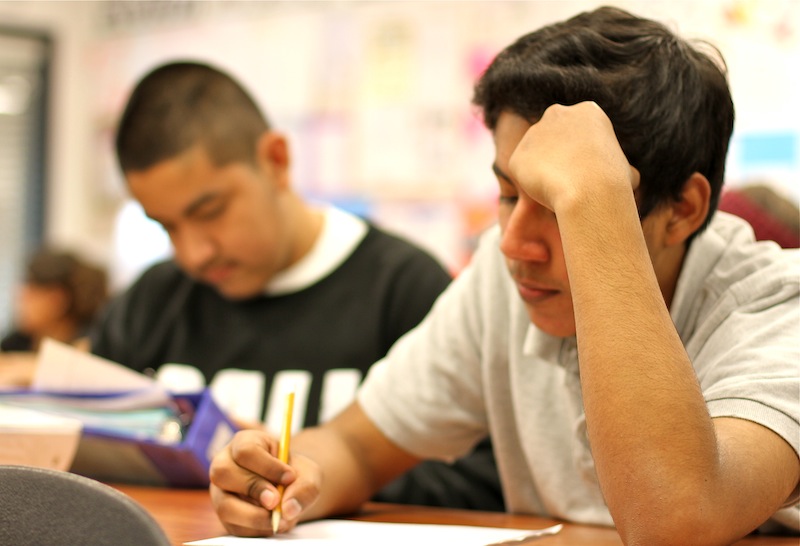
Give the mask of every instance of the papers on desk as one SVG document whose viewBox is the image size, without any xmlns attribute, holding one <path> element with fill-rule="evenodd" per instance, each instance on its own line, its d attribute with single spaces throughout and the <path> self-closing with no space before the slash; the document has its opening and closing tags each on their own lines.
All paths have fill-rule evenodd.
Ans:
<svg viewBox="0 0 800 546">
<path fill-rule="evenodd" d="M 38 391 L 86 394 L 91 393 L 106 394 L 112 392 L 146 392 L 166 403 L 169 398 L 168 393 L 151 378 L 119 364 L 89 353 L 78 350 L 71 346 L 51 339 L 45 339 L 40 349 L 32 389 Z M 153 400 L 145 402 L 152 407 Z"/>
<path fill-rule="evenodd" d="M 103 481 L 185 487 L 207 487 L 210 461 L 213 455 L 227 443 L 238 428 L 221 410 L 207 390 L 192 393 L 172 394 L 152 378 L 121 365 L 52 340 L 45 340 L 39 352 L 34 382 L 30 390 L 0 392 L 0 403 L 7 407 L 42 412 L 83 423 L 70 471 Z"/>
<path fill-rule="evenodd" d="M 39 352 L 34 380 L 30 390 L 20 391 L 5 391 L 0 394 L 0 402 L 8 406 L 13 406 L 79 420 L 86 430 L 100 431 L 138 438 L 181 440 L 174 435 L 175 422 L 180 422 L 181 415 L 169 393 L 151 378 L 120 365 L 50 339 L 45 339 Z"/>
<path fill-rule="evenodd" d="M 188 546 L 255 546 L 262 545 L 266 546 L 280 542 L 292 543 L 298 546 L 328 545 L 333 546 L 374 546 L 378 543 L 382 546 L 439 546 L 443 544 L 456 544 L 460 546 L 484 546 L 491 543 L 508 540 L 531 533 L 531 530 L 452 525 L 385 523 L 344 520 L 322 520 L 301 524 L 290 532 L 273 537 L 259 539 L 227 536 L 184 543 Z"/>
</svg>

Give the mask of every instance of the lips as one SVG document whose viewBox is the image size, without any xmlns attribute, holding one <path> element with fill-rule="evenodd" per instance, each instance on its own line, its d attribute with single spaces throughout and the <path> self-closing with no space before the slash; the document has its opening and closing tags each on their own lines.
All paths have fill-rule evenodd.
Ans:
<svg viewBox="0 0 800 546">
<path fill-rule="evenodd" d="M 560 291 L 529 280 L 514 278 L 514 280 L 521 298 L 525 301 L 531 303 L 536 303 L 544 301 L 560 293 Z"/>
<path fill-rule="evenodd" d="M 217 285 L 222 283 L 229 279 L 235 270 L 235 267 L 231 265 L 226 265 L 222 266 L 207 267 L 202 273 L 201 277 L 203 281 L 209 284 Z"/>
</svg>

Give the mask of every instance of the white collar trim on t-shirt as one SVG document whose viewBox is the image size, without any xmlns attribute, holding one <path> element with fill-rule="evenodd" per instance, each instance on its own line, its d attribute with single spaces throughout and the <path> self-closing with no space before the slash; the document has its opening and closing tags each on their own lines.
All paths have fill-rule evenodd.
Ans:
<svg viewBox="0 0 800 546">
<path fill-rule="evenodd" d="M 354 215 L 334 207 L 328 206 L 323 211 L 323 227 L 316 241 L 308 253 L 299 261 L 273 277 L 265 288 L 266 295 L 278 295 L 296 292 L 311 286 L 334 271 L 350 256 L 366 235 L 368 227 L 365 221 Z"/>
</svg>

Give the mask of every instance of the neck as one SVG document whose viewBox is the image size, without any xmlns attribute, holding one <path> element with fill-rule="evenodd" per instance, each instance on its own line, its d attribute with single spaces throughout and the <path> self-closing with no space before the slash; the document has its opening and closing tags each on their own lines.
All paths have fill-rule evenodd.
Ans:
<svg viewBox="0 0 800 546">
<path fill-rule="evenodd" d="M 662 265 L 658 273 L 659 281 L 663 297 L 668 309 L 670 308 L 673 300 L 678 280 L 686 254 L 687 250 L 685 245 L 678 245 L 667 250 L 665 256 L 663 256 Z"/>
<path fill-rule="evenodd" d="M 292 265 L 307 255 L 318 239 L 322 231 L 324 220 L 324 215 L 323 211 L 304 202 L 297 196 L 293 194 L 289 197 L 291 201 L 288 209 L 292 219 L 293 233 L 293 243 L 289 263 L 288 265 Z"/>
<path fill-rule="evenodd" d="M 67 320 L 62 320 L 53 323 L 40 331 L 31 335 L 32 343 L 34 351 L 38 350 L 42 340 L 46 338 L 51 338 L 64 343 L 71 343 L 76 337 L 78 333 L 77 326 L 72 322 Z"/>
</svg>

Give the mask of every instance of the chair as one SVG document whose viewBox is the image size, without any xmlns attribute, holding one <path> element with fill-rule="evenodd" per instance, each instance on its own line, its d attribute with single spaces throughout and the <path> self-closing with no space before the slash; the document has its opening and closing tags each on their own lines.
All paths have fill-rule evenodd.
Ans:
<svg viewBox="0 0 800 546">
<path fill-rule="evenodd" d="M 757 240 L 771 240 L 776 242 L 783 248 L 800 248 L 800 211 L 795 203 L 777 192 L 767 185 L 751 185 L 738 188 L 729 188 L 721 194 L 719 205 L 719 210 L 731 213 L 748 221 L 753 228 Z"/>
<path fill-rule="evenodd" d="M 0 544 L 19 546 L 77 545 L 86 546 L 170 546 L 170 542 L 154 519 L 130 497 L 100 482 L 75 474 L 47 469 L 13 465 L 0 465 Z"/>
</svg>

